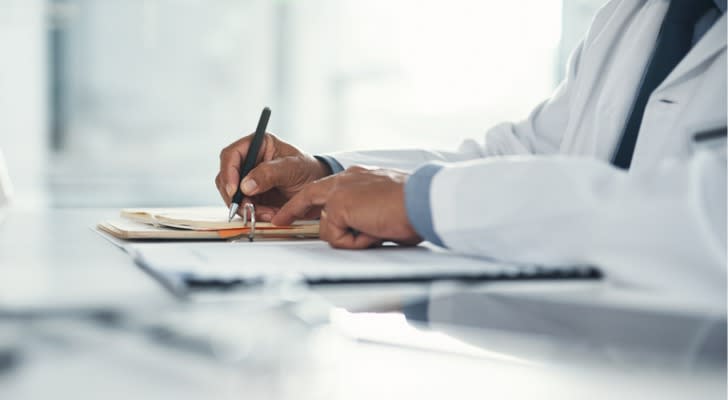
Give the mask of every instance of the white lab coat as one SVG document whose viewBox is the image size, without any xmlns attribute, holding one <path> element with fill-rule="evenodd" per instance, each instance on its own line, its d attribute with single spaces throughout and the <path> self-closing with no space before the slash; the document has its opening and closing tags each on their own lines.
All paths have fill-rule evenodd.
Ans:
<svg viewBox="0 0 728 400">
<path fill-rule="evenodd" d="M 566 77 L 550 98 L 541 104 L 522 122 L 498 124 L 487 132 L 484 141 L 466 140 L 456 152 L 409 150 L 349 152 L 333 155 L 345 167 L 356 164 L 413 170 L 424 163 L 437 160 L 449 163 L 433 177 L 430 193 L 434 229 L 446 246 L 456 252 L 511 261 L 552 264 L 589 263 L 600 266 L 611 281 L 701 294 L 724 305 L 726 282 L 726 156 L 724 140 L 702 150 L 692 142 L 695 132 L 726 125 L 726 16 L 721 17 L 649 98 L 630 170 L 623 172 L 610 164 L 669 2 L 665 0 L 614 0 L 601 7 L 584 39 L 571 56 Z"/>
</svg>

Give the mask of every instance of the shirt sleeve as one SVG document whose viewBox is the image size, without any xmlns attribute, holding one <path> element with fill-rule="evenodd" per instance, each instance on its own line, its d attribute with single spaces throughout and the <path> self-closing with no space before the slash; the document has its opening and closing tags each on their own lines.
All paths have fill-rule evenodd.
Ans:
<svg viewBox="0 0 728 400">
<path fill-rule="evenodd" d="M 415 231 L 424 239 L 444 248 L 445 246 L 441 239 L 434 229 L 432 219 L 432 211 L 430 195 L 433 176 L 443 168 L 443 164 L 431 163 L 423 166 L 409 177 L 405 185 L 405 204 L 408 218 Z"/>
<path fill-rule="evenodd" d="M 336 174 L 344 170 L 343 166 L 337 161 L 334 157 L 325 155 L 315 155 L 314 158 L 323 163 L 327 166 L 330 171 L 330 174 Z"/>
</svg>

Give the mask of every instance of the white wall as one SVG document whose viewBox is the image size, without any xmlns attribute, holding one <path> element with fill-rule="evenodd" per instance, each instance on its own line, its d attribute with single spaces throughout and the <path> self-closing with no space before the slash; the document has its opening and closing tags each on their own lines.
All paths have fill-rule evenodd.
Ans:
<svg viewBox="0 0 728 400">
<path fill-rule="evenodd" d="M 42 203 L 45 184 L 45 172 L 47 158 L 46 67 L 46 35 L 44 2 L 40 0 L 0 0 L 0 147 L 5 155 L 9 173 L 14 185 L 16 197 L 14 203 L 17 207 L 28 207 Z"/>
</svg>

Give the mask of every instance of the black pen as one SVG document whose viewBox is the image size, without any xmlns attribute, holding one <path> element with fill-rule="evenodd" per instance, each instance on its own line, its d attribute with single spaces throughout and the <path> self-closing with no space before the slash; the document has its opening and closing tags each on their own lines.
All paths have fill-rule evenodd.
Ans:
<svg viewBox="0 0 728 400">
<path fill-rule="evenodd" d="M 237 189 L 231 201 L 229 216 L 229 223 L 236 214 L 242 201 L 244 196 L 241 190 L 241 182 L 255 166 L 256 160 L 265 135 L 269 119 L 272 111 L 267 107 L 265 107 L 262 112 L 252 141 L 250 145 L 242 167 L 240 171 L 240 177 Z"/>
</svg>

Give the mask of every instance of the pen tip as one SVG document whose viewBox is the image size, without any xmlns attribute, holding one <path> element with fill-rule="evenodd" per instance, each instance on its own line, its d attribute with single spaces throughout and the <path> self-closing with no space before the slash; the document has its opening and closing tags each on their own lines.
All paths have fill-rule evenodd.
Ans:
<svg viewBox="0 0 728 400">
<path fill-rule="evenodd" d="M 239 206 L 237 206 L 239 205 L 234 203 L 232 204 L 231 204 L 229 213 L 228 218 L 228 222 L 231 222 L 235 215 Z"/>
</svg>

